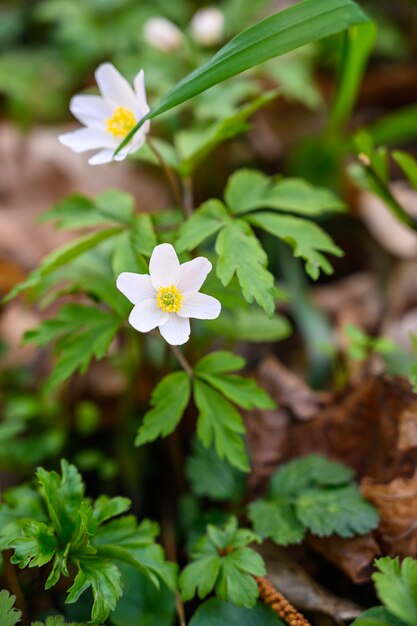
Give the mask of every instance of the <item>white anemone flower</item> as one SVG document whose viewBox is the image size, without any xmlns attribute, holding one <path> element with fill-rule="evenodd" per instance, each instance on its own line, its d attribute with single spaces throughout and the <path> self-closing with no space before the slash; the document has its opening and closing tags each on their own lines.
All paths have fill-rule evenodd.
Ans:
<svg viewBox="0 0 417 626">
<path fill-rule="evenodd" d="M 114 159 L 118 161 L 123 160 L 128 154 L 137 150 L 143 145 L 150 128 L 150 121 L 145 122 L 126 146 L 114 157 L 114 152 L 122 141 L 133 128 L 149 111 L 144 84 L 144 73 L 141 69 L 134 79 L 134 87 L 124 78 L 112 64 L 104 63 L 99 66 L 94 74 L 100 91 L 100 95 L 77 95 L 72 98 L 70 104 L 70 111 L 85 127 L 59 136 L 59 141 L 77 153 L 92 150 L 100 150 L 87 161 L 93 165 L 101 164 L 110 162 Z"/>
<path fill-rule="evenodd" d="M 117 277 L 117 287 L 134 305 L 129 317 L 130 324 L 137 330 L 141 332 L 148 332 L 158 327 L 163 338 L 171 345 L 182 345 L 188 341 L 190 334 L 190 318 L 203 319 L 214 319 L 219 316 L 221 309 L 220 302 L 213 297 L 199 292 L 212 266 L 209 260 L 203 257 L 199 257 L 180 265 L 176 252 L 172 245 L 166 243 L 155 246 L 150 260 L 149 269 L 149 275 L 145 275 L 128 272 L 124 272 Z"/>
<path fill-rule="evenodd" d="M 154 48 L 165 53 L 170 53 L 178 51 L 182 47 L 183 39 L 180 29 L 171 21 L 163 17 L 158 17 L 149 18 L 144 24 L 143 31 L 145 40 Z"/>
</svg>

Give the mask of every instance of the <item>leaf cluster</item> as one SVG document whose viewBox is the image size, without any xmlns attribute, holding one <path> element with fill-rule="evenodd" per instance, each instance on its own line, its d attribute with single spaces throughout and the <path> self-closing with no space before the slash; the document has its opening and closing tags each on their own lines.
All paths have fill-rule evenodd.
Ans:
<svg viewBox="0 0 417 626">
<path fill-rule="evenodd" d="M 265 566 L 262 557 L 248 545 L 254 542 L 258 542 L 259 538 L 251 531 L 247 529 L 239 529 L 236 518 L 232 517 L 223 527 L 219 528 L 212 525 L 207 525 L 207 533 L 199 539 L 194 548 L 192 555 L 192 562 L 184 568 L 180 576 L 179 583 L 184 600 L 190 600 L 196 595 L 204 599 L 213 589 L 221 600 L 232 602 L 243 607 L 254 607 L 258 594 L 258 586 L 253 576 L 263 576 L 265 572 Z"/>
<path fill-rule="evenodd" d="M 356 484 L 352 482 L 353 473 L 351 469 L 337 462 L 331 461 L 319 455 L 313 454 L 292 461 L 280 467 L 271 478 L 266 498 L 252 502 L 249 506 L 249 516 L 257 533 L 262 537 L 268 537 L 280 545 L 296 544 L 302 541 L 307 531 L 321 537 L 333 534 L 346 538 L 366 533 L 377 526 L 378 516 L 375 508 L 363 498 Z"/>
<path fill-rule="evenodd" d="M 128 498 L 100 496 L 94 503 L 85 498 L 83 480 L 75 467 L 62 459 L 61 464 L 61 475 L 53 471 L 49 472 L 42 468 L 38 468 L 36 490 L 25 486 L 10 490 L 5 496 L 5 501 L 0 507 L 1 534 L 0 549 L 12 548 L 14 552 L 11 560 L 21 568 L 41 567 L 49 563 L 50 571 L 45 583 L 45 589 L 49 589 L 57 584 L 61 576 L 68 577 L 74 568 L 77 574 L 67 592 L 66 603 L 75 603 L 83 592 L 91 588 L 94 600 L 92 610 L 92 622 L 101 623 L 105 621 L 110 611 L 114 610 L 123 591 L 121 573 L 117 563 L 126 563 L 143 573 L 158 587 L 161 580 L 171 588 L 175 588 L 175 566 L 165 561 L 163 550 L 155 541 L 159 531 L 157 524 L 145 519 L 139 525 L 133 515 L 123 515 L 131 507 Z"/>
<path fill-rule="evenodd" d="M 231 175 L 225 190 L 224 201 L 208 200 L 181 226 L 176 244 L 179 251 L 191 250 L 216 234 L 215 250 L 218 256 L 216 273 L 224 287 L 236 276 L 245 299 L 249 302 L 256 301 L 271 317 L 275 309 L 275 293 L 274 278 L 267 268 L 267 256 L 252 227 L 262 230 L 285 242 L 293 248 L 295 256 L 303 258 L 306 264 L 306 271 L 316 280 L 321 270 L 328 274 L 332 273 L 332 267 L 323 253 L 330 253 L 341 257 L 342 252 L 331 239 L 311 218 L 330 212 L 342 212 L 345 205 L 331 192 L 322 188 L 317 188 L 300 179 L 269 177 L 258 171 L 242 169 Z"/>
<path fill-rule="evenodd" d="M 175 372 L 166 376 L 155 389 L 151 398 L 152 407 L 145 415 L 136 439 L 136 445 L 140 445 L 168 435 L 176 428 L 189 402 L 192 393 L 198 411 L 197 426 L 197 436 L 205 448 L 214 446 L 219 457 L 242 471 L 248 471 L 249 466 L 243 438 L 245 431 L 241 415 L 234 405 L 244 409 L 262 408 L 266 409 L 274 407 L 274 403 L 263 389 L 257 386 L 254 380 L 246 378 L 230 373 L 243 368 L 245 362 L 243 358 L 226 351 L 217 351 L 203 357 L 195 366 L 192 379 L 186 372 Z"/>
</svg>

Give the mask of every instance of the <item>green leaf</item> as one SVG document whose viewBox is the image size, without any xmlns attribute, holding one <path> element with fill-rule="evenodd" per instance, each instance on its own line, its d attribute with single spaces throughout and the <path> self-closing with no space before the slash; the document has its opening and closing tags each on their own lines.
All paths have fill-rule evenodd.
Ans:
<svg viewBox="0 0 417 626">
<path fill-rule="evenodd" d="M 374 529 L 378 524 L 378 515 L 376 510 L 360 493 L 356 485 L 350 485 L 344 487 L 324 489 L 313 489 L 303 492 L 297 500 L 296 505 L 297 518 L 314 534 L 322 537 L 334 534 L 347 538 L 360 534 L 364 534 Z"/>
<path fill-rule="evenodd" d="M 417 191 L 417 159 L 410 154 L 406 152 L 397 150 L 392 152 L 392 157 L 401 168 L 412 186 Z"/>
<path fill-rule="evenodd" d="M 229 178 L 225 193 L 225 201 L 233 213 L 240 214 L 254 210 L 268 208 L 292 212 L 308 216 L 315 216 L 330 212 L 339 212 L 344 210 L 345 206 L 341 200 L 328 189 L 313 186 L 302 179 L 290 178 L 271 178 L 257 170 L 240 169 Z"/>
<path fill-rule="evenodd" d="M 376 559 L 375 564 L 378 570 L 372 577 L 374 581 L 378 597 L 393 615 L 404 622 L 408 626 L 414 626 L 417 622 L 417 561 L 410 557 L 406 557 L 400 565 L 398 558 L 392 559 L 388 557 Z"/>
<path fill-rule="evenodd" d="M 60 201 L 51 209 L 42 215 L 41 221 L 45 221 L 56 220 L 58 228 L 63 229 L 75 229 L 100 225 L 107 223 L 114 223 L 124 225 L 129 225 L 132 221 L 134 209 L 134 200 L 132 196 L 115 189 L 113 190 L 108 190 L 100 194 L 93 200 L 81 194 L 76 193 L 69 196 Z"/>
<path fill-rule="evenodd" d="M 288 320 L 282 315 L 274 314 L 272 318 L 267 317 L 263 310 L 253 307 L 248 310 L 236 309 L 230 312 L 223 308 L 222 313 L 217 319 L 210 322 L 211 328 L 214 334 L 233 340 L 240 340 L 248 342 L 273 342 L 285 339 L 291 335 L 291 326 Z"/>
<path fill-rule="evenodd" d="M 394 616 L 384 607 L 374 607 L 366 611 L 353 622 L 351 626 L 405 626 L 405 623 Z"/>
<path fill-rule="evenodd" d="M 281 545 L 297 544 L 303 540 L 305 533 L 305 526 L 298 521 L 295 510 L 294 505 L 284 500 L 275 499 L 270 501 L 264 500 L 259 500 L 254 502 L 249 505 L 248 514 L 256 533 L 265 538 L 271 538 L 276 544 Z"/>
<path fill-rule="evenodd" d="M 165 437 L 174 431 L 185 410 L 189 402 L 191 386 L 189 376 L 184 372 L 174 372 L 163 379 L 153 391 L 151 399 L 151 404 L 152 408 L 146 413 L 143 419 L 143 423 L 139 429 L 135 442 L 137 446 L 142 445 L 147 442 L 153 441 L 160 436 Z"/>
<path fill-rule="evenodd" d="M 350 468 L 335 461 L 331 461 L 320 455 L 316 454 L 312 454 L 291 461 L 281 466 L 272 476 L 268 492 L 268 496 L 272 498 L 279 498 L 296 495 L 306 488 L 317 486 L 321 486 L 325 487 L 330 486 L 344 485 L 352 480 L 353 472 Z"/>
<path fill-rule="evenodd" d="M 202 497 L 207 497 L 217 501 L 230 501 L 234 502 L 240 499 L 243 495 L 245 487 L 245 475 L 232 466 L 224 460 L 221 460 L 212 448 L 204 448 L 200 443 L 196 442 L 193 453 L 187 460 L 185 473 L 191 485 L 192 492 L 197 496 Z"/>
<path fill-rule="evenodd" d="M 135 252 L 132 241 L 133 230 L 123 232 L 116 238 L 112 258 L 112 264 L 113 274 L 116 279 L 121 272 L 148 273 L 148 267 L 143 257 Z M 129 311 L 130 305 L 126 306 L 126 311 Z M 114 281 L 112 281 L 112 288 L 114 291 Z M 104 301 L 108 301 L 105 296 Z"/>
<path fill-rule="evenodd" d="M 204 374 L 216 374 L 235 371 L 242 369 L 245 365 L 246 362 L 244 358 L 240 356 L 227 351 L 216 351 L 208 354 L 198 361 L 194 369 L 197 375 Z"/>
<path fill-rule="evenodd" d="M 214 588 L 217 594 L 223 599 L 229 600 L 241 606 L 251 607 L 255 605 L 259 592 L 254 576 L 263 576 L 265 572 L 265 567 L 262 557 L 247 545 L 258 540 L 258 536 L 246 529 L 238 529 L 236 518 L 230 518 L 223 528 L 219 528 L 211 525 L 207 526 L 207 534 L 199 539 L 192 554 L 193 562 L 186 566 L 180 576 L 180 587 L 184 599 L 189 600 L 198 593 L 199 597 L 203 598 Z"/>
<path fill-rule="evenodd" d="M 31 521 L 24 528 L 24 536 L 15 538 L 8 545 L 15 550 L 14 554 L 11 558 L 11 562 L 19 565 L 20 568 L 28 567 L 40 567 L 51 561 L 58 546 L 57 540 L 53 531 L 44 522 Z"/>
<path fill-rule="evenodd" d="M 105 495 L 101 495 L 94 501 L 93 514 L 99 525 L 111 518 L 119 515 L 129 510 L 131 506 L 131 502 L 128 498 L 122 497 L 116 497 L 110 498 Z"/>
<path fill-rule="evenodd" d="M 228 218 L 228 215 L 223 203 L 218 200 L 213 199 L 204 203 L 193 213 L 191 217 L 184 222 L 179 229 L 178 238 L 175 245 L 178 252 L 186 250 L 193 250 L 205 240 L 219 231 Z"/>
<path fill-rule="evenodd" d="M 234 626 L 285 626 L 285 624 L 271 608 L 260 602 L 250 609 L 237 606 L 233 603 L 225 602 L 217 598 L 212 598 L 199 606 L 190 621 L 188 626 L 217 626 L 221 625 Z"/>
<path fill-rule="evenodd" d="M 222 459 L 226 459 L 230 464 L 244 472 L 249 471 L 249 465 L 243 439 L 245 429 L 240 415 L 230 402 L 203 381 L 194 379 L 194 399 L 199 412 L 197 424 L 197 436 L 205 447 L 215 446 L 218 456 Z"/>
<path fill-rule="evenodd" d="M 200 378 L 222 393 L 226 398 L 240 407 L 248 410 L 256 408 L 263 409 L 272 409 L 277 407 L 265 390 L 259 387 L 253 379 L 249 379 L 234 375 L 223 376 L 211 374 L 200 374 Z"/>
<path fill-rule="evenodd" d="M 161 114 L 215 85 L 252 67 L 309 43 L 345 30 L 352 26 L 370 21 L 355 3 L 350 0 L 328 0 L 325 4 L 320 0 L 306 0 L 271 16 L 242 32 L 229 42 L 207 62 L 180 81 L 165 97 L 161 102 L 144 117 L 126 137 L 117 150 L 126 145 L 144 122 Z"/>
<path fill-rule="evenodd" d="M 374 23 L 370 22 L 359 26 L 354 26 L 345 33 L 345 44 L 342 50 L 342 62 L 338 72 L 339 80 L 335 101 L 332 106 L 328 126 L 329 132 L 335 132 L 341 129 L 350 117 L 361 83 L 368 59 L 371 53 L 376 37 L 376 27 Z"/>
<path fill-rule="evenodd" d="M 48 616 L 44 622 L 36 621 L 37 622 L 32 622 L 32 626 L 87 626 L 84 624 L 72 622 L 70 623 L 66 622 L 64 617 L 60 615 L 55 615 L 53 616 Z"/>
<path fill-rule="evenodd" d="M 110 612 L 115 609 L 118 601 L 122 594 L 122 583 L 120 570 L 112 563 L 96 557 L 92 557 L 88 559 L 84 558 L 79 564 L 79 570 L 75 578 L 73 585 L 69 588 L 66 603 L 73 603 L 77 601 L 82 593 L 91 587 L 94 599 L 92 611 L 92 622 L 97 623 L 104 623 Z"/>
<path fill-rule="evenodd" d="M 217 264 L 217 275 L 223 285 L 227 285 L 236 273 L 240 285 L 245 299 L 251 303 L 255 299 L 270 317 L 275 311 L 275 298 L 274 279 L 272 275 L 266 268 L 268 259 L 265 252 L 249 225 L 242 221 L 236 220 L 228 223 L 221 231 L 216 240 L 216 251 L 219 256 Z"/>
<path fill-rule="evenodd" d="M 131 237 L 133 249 L 136 254 L 144 255 L 150 257 L 154 248 L 157 244 L 156 235 L 153 226 L 152 220 L 150 215 L 143 213 L 141 213 L 134 218 L 131 230 Z"/>
<path fill-rule="evenodd" d="M 255 214 L 249 215 L 246 219 L 252 224 L 264 230 L 281 239 L 291 246 L 294 250 L 294 256 L 303 258 L 306 262 L 306 271 L 313 279 L 317 279 L 321 269 L 327 274 L 333 273 L 332 267 L 328 261 L 321 252 L 327 252 L 339 257 L 343 255 L 343 251 L 339 247 L 335 245 L 331 238 L 318 225 L 303 219 L 295 217 L 277 215 L 269 212 L 260 212 Z"/>
<path fill-rule="evenodd" d="M 4 626 L 14 626 L 21 621 L 21 611 L 13 607 L 16 600 L 15 596 L 10 594 L 7 590 L 4 589 L 0 591 L 0 623 Z"/>
</svg>

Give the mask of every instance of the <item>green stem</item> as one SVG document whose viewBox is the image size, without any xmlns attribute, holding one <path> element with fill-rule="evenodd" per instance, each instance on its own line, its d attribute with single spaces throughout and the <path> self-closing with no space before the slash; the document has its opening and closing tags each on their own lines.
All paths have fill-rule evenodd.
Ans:
<svg viewBox="0 0 417 626">
<path fill-rule="evenodd" d="M 171 188 L 173 195 L 178 206 L 182 208 L 186 217 L 187 217 L 187 212 L 184 206 L 180 188 L 178 181 L 172 169 L 168 165 L 158 149 L 156 147 L 152 140 L 148 138 L 148 144 L 151 150 L 154 154 L 158 161 L 164 173 Z"/>
<path fill-rule="evenodd" d="M 193 377 L 194 374 L 193 369 L 180 349 L 176 346 L 169 344 L 171 350 L 175 356 L 177 360 L 184 370 L 188 375 L 188 376 Z"/>
</svg>

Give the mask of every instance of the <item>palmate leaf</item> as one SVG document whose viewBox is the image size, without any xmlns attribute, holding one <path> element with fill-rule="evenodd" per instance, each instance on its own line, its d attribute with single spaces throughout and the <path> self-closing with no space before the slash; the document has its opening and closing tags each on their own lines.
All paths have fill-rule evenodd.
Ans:
<svg viewBox="0 0 417 626">
<path fill-rule="evenodd" d="M 228 214 L 222 202 L 218 200 L 212 199 L 204 203 L 194 212 L 192 216 L 181 225 L 176 243 L 176 248 L 178 252 L 194 249 L 204 241 L 219 231 L 222 226 L 228 221 Z"/>
<path fill-rule="evenodd" d="M 236 274 L 246 301 L 251 302 L 255 299 L 270 317 L 275 311 L 275 296 L 274 279 L 271 273 L 266 269 L 267 261 L 267 255 L 248 224 L 240 220 L 231 221 L 222 229 L 217 238 L 215 247 L 218 258 L 216 273 L 223 285 L 227 285 Z"/>
<path fill-rule="evenodd" d="M 59 615 L 53 616 L 48 616 L 44 622 L 37 621 L 33 622 L 31 626 L 88 626 L 85 624 L 78 623 L 72 622 L 70 623 L 66 621 L 64 617 Z"/>
<path fill-rule="evenodd" d="M 207 526 L 207 534 L 200 538 L 196 545 L 192 555 L 193 561 L 185 567 L 180 576 L 180 587 L 184 599 L 189 600 L 197 594 L 201 599 L 214 589 L 219 597 L 225 600 L 229 600 L 240 606 L 253 607 L 259 594 L 257 584 L 253 577 L 265 575 L 265 567 L 262 557 L 247 545 L 260 539 L 251 531 L 237 528 L 237 519 L 231 517 L 224 527 L 218 528 L 211 525 Z"/>
<path fill-rule="evenodd" d="M 328 0 L 324 3 L 320 0 L 305 0 L 258 23 L 238 35 L 228 43 L 207 62 L 180 81 L 165 97 L 162 101 L 145 116 L 126 137 L 119 147 L 118 151 L 129 142 L 134 134 L 146 120 L 156 117 L 209 88 L 225 80 L 274 57 L 281 55 L 313 41 L 341 32 L 352 26 L 368 22 L 368 18 L 356 4 L 350 0 Z"/>
<path fill-rule="evenodd" d="M 231 403 L 209 385 L 201 380 L 195 379 L 193 385 L 195 402 L 198 409 L 197 436 L 205 447 L 215 446 L 218 456 L 227 460 L 230 464 L 244 472 L 249 471 L 249 465 L 245 449 L 243 437 L 245 430 L 241 416 Z"/>
<path fill-rule="evenodd" d="M 398 558 L 392 559 L 388 557 L 377 559 L 375 563 L 378 571 L 374 573 L 372 577 L 375 584 L 377 593 L 379 598 L 393 615 L 404 622 L 408 626 L 414 626 L 417 622 L 417 560 L 407 556 L 400 565 Z"/>
<path fill-rule="evenodd" d="M 280 545 L 287 545 L 300 543 L 304 538 L 306 530 L 304 526 L 297 518 L 295 509 L 292 503 L 284 500 L 276 500 L 270 501 L 264 500 L 260 500 L 250 504 L 248 511 L 249 518 L 257 532 L 262 538 L 270 538 L 276 543 Z"/>
<path fill-rule="evenodd" d="M 359 617 L 353 622 L 351 626 L 406 626 L 405 622 L 397 618 L 390 613 L 386 608 L 381 606 L 382 607 L 374 607 L 366 611 Z"/>
<path fill-rule="evenodd" d="M 219 391 L 229 400 L 240 407 L 248 410 L 256 408 L 263 409 L 271 409 L 275 408 L 275 404 L 265 390 L 259 387 L 253 379 L 249 379 L 234 375 L 221 376 L 212 374 L 203 374 L 199 377 Z"/>
<path fill-rule="evenodd" d="M 309 221 L 297 217 L 278 215 L 268 212 L 258 212 L 245 217 L 250 223 L 268 232 L 289 244 L 294 250 L 294 256 L 303 258 L 306 263 L 306 271 L 313 279 L 317 279 L 321 269 L 327 274 L 333 273 L 333 269 L 329 262 L 322 253 L 327 252 L 339 257 L 343 255 L 343 252 L 319 226 Z"/>
<path fill-rule="evenodd" d="M 174 431 L 188 404 L 190 396 L 191 386 L 189 376 L 184 372 L 174 372 L 163 379 L 154 390 L 152 394 L 151 401 L 152 408 L 146 413 L 143 419 L 143 423 L 139 430 L 135 441 L 135 445 L 140 445 L 152 441 L 161 436 L 165 437 Z"/>
<path fill-rule="evenodd" d="M 246 362 L 243 357 L 227 351 L 216 351 L 208 354 L 199 360 L 195 367 L 195 372 L 197 375 L 208 374 L 218 374 L 240 370 L 244 367 Z"/>
<path fill-rule="evenodd" d="M 378 515 L 376 509 L 367 501 L 363 497 L 355 485 L 349 485 L 345 487 L 332 489 L 311 489 L 301 494 L 296 503 L 296 511 L 298 520 L 314 534 L 321 537 L 330 535 L 334 533 L 342 537 L 347 538 L 366 533 L 375 528 L 378 523 Z"/>
<path fill-rule="evenodd" d="M 11 562 L 19 565 L 20 568 L 28 567 L 40 567 L 51 561 L 54 556 L 58 546 L 58 543 L 53 530 L 42 522 L 35 521 L 31 521 L 24 528 L 24 537 L 20 537 L 16 538 L 9 543 L 9 546 L 15 550 L 14 554 L 11 558 Z"/>
<path fill-rule="evenodd" d="M 21 621 L 21 611 L 13 607 L 16 600 L 15 596 L 10 594 L 7 590 L 4 589 L 0 591 L 0 622 L 2 626 L 14 626 Z"/>
<path fill-rule="evenodd" d="M 345 206 L 341 200 L 332 192 L 326 188 L 315 187 L 302 179 L 288 178 L 272 178 L 257 170 L 240 169 L 229 178 L 225 192 L 225 201 L 234 214 L 240 214 L 259 209 L 275 209 L 308 216 L 316 216 L 326 213 L 343 211 Z"/>
</svg>

